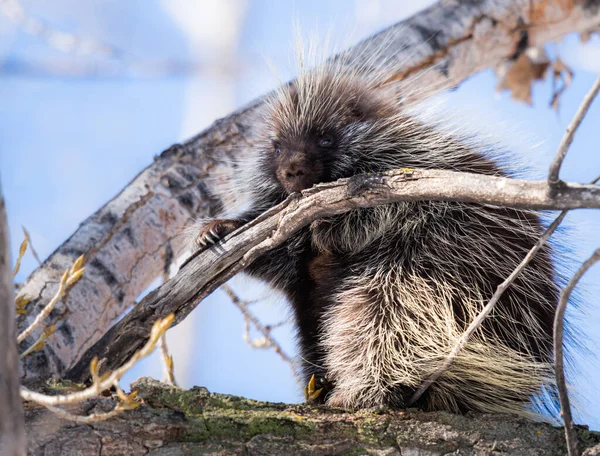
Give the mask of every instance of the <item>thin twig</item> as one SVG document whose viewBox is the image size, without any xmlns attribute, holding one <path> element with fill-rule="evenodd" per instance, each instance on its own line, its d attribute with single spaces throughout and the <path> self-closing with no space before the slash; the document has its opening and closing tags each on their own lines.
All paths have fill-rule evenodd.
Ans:
<svg viewBox="0 0 600 456">
<path fill-rule="evenodd" d="M 16 277 L 16 276 L 20 269 L 21 262 L 26 252 L 29 243 L 29 239 L 26 235 L 25 238 L 22 242 L 19 249 L 19 253 L 17 258 L 15 264 L 13 271 L 13 278 Z"/>
<path fill-rule="evenodd" d="M 158 343 L 163 363 L 165 373 L 165 377 L 168 383 L 174 386 L 177 386 L 174 374 L 174 366 L 173 357 L 170 355 L 168 347 L 165 332 L 160 338 Z M 165 283 L 170 279 L 171 273 L 171 265 L 173 264 L 174 254 L 171 243 L 167 242 L 165 249 L 164 266 L 163 264 L 162 279 L 163 283 Z"/>
<path fill-rule="evenodd" d="M 163 361 L 164 368 L 165 372 L 165 376 L 168 383 L 174 386 L 178 386 L 174 374 L 174 367 L 173 358 L 170 354 L 168 348 L 166 338 L 166 334 L 163 334 L 160 338 L 158 343 Z"/>
<path fill-rule="evenodd" d="M 548 182 L 550 185 L 554 185 L 558 184 L 560 180 L 559 175 L 562 164 L 576 132 L 587 112 L 590 106 L 600 89 L 600 76 L 594 84 L 592 88 L 584 98 L 580 106 L 567 129 L 549 169 Z"/>
<path fill-rule="evenodd" d="M 549 226 L 517 267 L 513 271 L 497 288 L 493 296 L 477 317 L 473 320 L 456 344 L 441 366 L 428 378 L 422 384 L 409 400 L 409 405 L 414 404 L 423 394 L 449 367 L 472 335 L 479 327 L 483 321 L 491 312 L 507 288 L 511 285 L 537 253 L 544 245 L 567 215 L 568 210 L 564 210 L 559 215 Z M 594 184 L 600 180 L 600 174 L 590 183 Z"/>
<path fill-rule="evenodd" d="M 19 355 L 19 359 L 23 359 L 32 353 L 39 350 L 43 348 L 49 336 L 53 334 L 56 330 L 57 324 L 53 324 L 45 329 L 35 342 L 29 347 Z"/>
<path fill-rule="evenodd" d="M 61 408 L 50 405 L 44 404 L 40 404 L 45 407 L 59 417 L 68 420 L 81 423 L 87 424 L 95 422 L 104 421 L 117 415 L 126 409 L 119 407 L 120 403 L 112 410 L 108 412 L 102 413 L 93 413 L 89 415 L 83 416 L 79 415 L 75 415 L 68 412 Z"/>
<path fill-rule="evenodd" d="M 82 267 L 84 256 L 82 255 L 74 262 L 72 269 L 67 269 L 60 280 L 59 287 L 55 295 L 50 301 L 35 318 L 33 322 L 23 331 L 17 336 L 17 342 L 20 343 L 28 337 L 33 332 L 35 328 L 41 324 L 44 319 L 48 316 L 69 287 L 77 282 L 82 275 L 85 269 Z"/>
<path fill-rule="evenodd" d="M 43 264 L 37 252 L 34 247 L 33 242 L 29 233 L 23 225 L 22 229 L 25 236 L 29 241 L 29 248 L 31 252 L 38 264 L 39 265 Z"/>
<path fill-rule="evenodd" d="M 597 249 L 589 259 L 585 261 L 562 291 L 558 307 L 555 315 L 554 324 L 555 373 L 561 408 L 561 412 L 564 422 L 565 433 L 568 451 L 569 456 L 579 456 L 577 440 L 577 434 L 574 427 L 567 390 L 564 369 L 563 343 L 564 323 L 564 317 L 568 301 L 573 290 L 581 278 L 587 271 L 590 267 L 600 260 L 600 249 Z"/>
<path fill-rule="evenodd" d="M 45 406 L 48 405 L 54 406 L 77 403 L 98 396 L 101 392 L 114 386 L 118 386 L 118 383 L 125 373 L 129 371 L 137 361 L 149 355 L 155 349 L 159 339 L 171 325 L 175 316 L 172 314 L 166 318 L 157 320 L 153 326 L 148 340 L 145 345 L 130 358 L 127 362 L 117 369 L 109 373 L 99 375 L 98 359 L 95 357 L 90 366 L 93 383 L 91 386 L 83 390 L 65 395 L 50 396 L 32 391 L 22 385 L 20 392 L 23 399 L 33 401 Z"/>
<path fill-rule="evenodd" d="M 241 311 L 247 325 L 249 321 L 262 335 L 266 345 L 256 347 L 252 342 L 248 336 L 246 342 L 250 345 L 256 348 L 264 348 L 268 347 L 273 349 L 285 363 L 289 365 L 296 380 L 301 384 L 301 377 L 298 371 L 294 360 L 287 355 L 277 341 L 272 336 L 270 330 L 266 328 L 248 308 L 247 303 L 241 300 L 234 290 L 226 284 L 220 286 L 229 297 L 233 303 Z"/>
</svg>

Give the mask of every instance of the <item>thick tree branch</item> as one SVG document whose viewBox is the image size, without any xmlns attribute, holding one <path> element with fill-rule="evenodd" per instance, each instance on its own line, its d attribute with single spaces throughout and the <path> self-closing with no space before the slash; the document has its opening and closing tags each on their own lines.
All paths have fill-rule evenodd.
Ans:
<svg viewBox="0 0 600 456">
<path fill-rule="evenodd" d="M 174 312 L 176 324 L 183 320 L 202 299 L 260 255 L 282 243 L 297 230 L 320 218 L 345 212 L 360 207 L 370 207 L 397 201 L 412 201 L 433 200 L 456 201 L 535 209 L 569 209 L 585 207 L 600 207 L 600 186 L 590 185 L 566 184 L 550 195 L 551 186 L 545 181 L 528 181 L 449 171 L 404 169 L 382 174 L 360 175 L 330 183 L 317 185 L 297 197 L 293 196 L 246 225 L 215 247 L 201 252 L 191 258 L 171 280 L 149 294 L 128 314 L 104 335 L 66 375 L 69 380 L 82 381 L 88 377 L 89 364 L 94 356 L 104 360 L 103 369 L 116 369 L 145 343 L 149 329 L 156 319 Z"/>
<path fill-rule="evenodd" d="M 92 216 L 32 274 L 19 293 L 31 299 L 28 315 L 36 315 L 50 300 L 54 294 L 60 273 L 80 255 L 86 254 L 86 277 L 72 288 L 53 312 L 51 324 L 61 322 L 43 349 L 28 357 L 23 365 L 24 381 L 62 373 L 73 365 L 106 331 L 161 271 L 167 251 L 166 245 L 194 218 L 213 215 L 226 202 L 228 177 L 232 172 L 232 158 L 246 153 L 253 147 L 258 101 L 216 123 L 200 135 L 163 153 L 116 197 Z M 454 86 L 473 74 L 513 58 L 528 46 L 540 46 L 569 32 L 593 29 L 600 25 L 600 12 L 596 1 L 566 2 L 549 2 L 545 0 L 482 0 L 475 2 L 443 1 L 355 46 L 350 52 L 358 64 L 367 62 L 383 48 L 382 61 L 370 63 L 386 66 L 393 81 L 406 81 L 419 74 L 419 91 L 407 91 L 414 97 L 427 97 L 429 89 Z M 31 316 L 20 316 L 19 326 L 21 330 L 29 325 Z M 41 334 L 33 333 L 27 342 L 35 341 Z"/>
<path fill-rule="evenodd" d="M 562 429 L 512 416 L 474 414 L 467 416 L 449 414 L 444 412 L 390 411 L 377 414 L 367 411 L 353 413 L 322 407 L 265 403 L 227 395 L 209 393 L 206 389 L 197 387 L 187 391 L 142 378 L 132 387 L 145 402 L 134 410 L 124 412 L 108 421 L 84 424 L 64 420 L 36 404 L 26 403 L 26 422 L 28 431 L 28 450 L 31 455 L 60 456 L 65 454 L 114 456 L 204 454 L 235 455 L 327 455 L 370 454 L 387 455 L 498 454 L 563 456 L 566 451 Z M 91 412 L 100 413 L 115 407 L 117 398 L 98 398 L 77 406 L 73 413 Z M 589 448 L 600 443 L 599 433 L 579 428 L 581 448 Z"/>
<path fill-rule="evenodd" d="M 19 394 L 18 358 L 16 343 L 15 312 L 16 313 L 14 296 L 7 220 L 4 200 L 0 191 L 0 345 L 1 349 L 0 354 L 0 454 L 7 456 L 21 456 L 25 454 L 25 430 L 23 418 L 23 409 Z"/>
</svg>

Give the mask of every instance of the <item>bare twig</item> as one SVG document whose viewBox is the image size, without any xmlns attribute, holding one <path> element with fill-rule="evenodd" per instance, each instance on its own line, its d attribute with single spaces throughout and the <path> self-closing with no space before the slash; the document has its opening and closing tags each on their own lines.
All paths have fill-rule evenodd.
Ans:
<svg viewBox="0 0 600 456">
<path fill-rule="evenodd" d="M 40 404 L 42 405 L 59 417 L 65 419 L 72 421 L 86 424 L 103 421 L 116 416 L 124 410 L 130 410 L 131 408 L 124 406 L 120 403 L 118 403 L 113 410 L 103 413 L 94 413 L 84 416 L 72 414 L 61 408 L 45 404 Z"/>
<path fill-rule="evenodd" d="M 24 240 L 22 242 L 19 249 L 19 253 L 17 258 L 15 264 L 13 271 L 13 278 L 16 276 L 20 269 L 21 262 L 26 252 L 28 246 L 29 240 L 30 239 L 26 236 Z"/>
<path fill-rule="evenodd" d="M 54 333 L 56 329 L 57 325 L 53 324 L 46 328 L 34 343 L 28 348 L 20 354 L 20 359 L 22 359 L 34 352 L 40 350 L 45 344 L 48 337 Z"/>
<path fill-rule="evenodd" d="M 221 287 L 226 294 L 228 295 L 232 302 L 241 312 L 244 317 L 246 324 L 246 330 L 245 341 L 251 346 L 255 348 L 272 348 L 286 364 L 288 364 L 296 380 L 301 384 L 301 377 L 297 369 L 296 364 L 293 359 L 286 354 L 278 342 L 272 337 L 271 330 L 273 328 L 267 329 L 253 313 L 249 310 L 246 302 L 241 300 L 234 290 L 225 283 Z M 248 324 L 251 323 L 263 336 L 264 345 L 255 346 L 248 334 Z"/>
<path fill-rule="evenodd" d="M 173 357 L 170 355 L 165 334 L 160 337 L 158 344 L 160 349 L 166 379 L 168 383 L 174 386 L 177 386 L 174 374 L 174 366 Z M 171 268 L 174 258 L 174 253 L 170 242 L 168 242 L 165 249 L 164 264 L 162 274 L 162 280 L 164 284 L 170 279 L 171 273 Z"/>
<path fill-rule="evenodd" d="M 45 318 L 49 315 L 55 306 L 62 297 L 67 289 L 79 280 L 86 268 L 82 267 L 84 258 L 82 254 L 74 263 L 71 269 L 67 269 L 60 280 L 59 287 L 53 299 L 46 305 L 29 326 L 18 335 L 17 342 L 20 343 L 28 337 L 33 332 L 36 327 L 40 325 Z"/>
<path fill-rule="evenodd" d="M 113 371 L 100 376 L 98 359 L 95 357 L 90 366 L 91 375 L 94 383 L 89 387 L 81 391 L 71 393 L 67 395 L 62 395 L 50 396 L 32 391 L 21 385 L 21 397 L 25 400 L 33 401 L 45 406 L 49 405 L 53 406 L 77 403 L 95 397 L 103 391 L 112 387 L 117 387 L 119 381 L 125 373 L 131 369 L 136 362 L 150 354 L 155 349 L 159 339 L 172 324 L 174 317 L 172 314 L 163 319 L 158 320 L 154 323 L 148 340 L 145 345 L 130 358 L 124 365 Z"/>
<path fill-rule="evenodd" d="M 166 339 L 166 334 L 163 334 L 160 338 L 158 343 L 163 361 L 163 364 L 165 372 L 165 376 L 168 383 L 174 386 L 178 386 L 174 375 L 174 368 L 173 357 L 169 353 L 169 351 Z"/>
<path fill-rule="evenodd" d="M 587 112 L 590 106 L 600 89 L 600 76 L 594 84 L 592 88 L 584 98 L 581 104 L 571 122 L 568 126 L 554 158 L 549 168 L 548 183 L 551 185 L 557 185 L 560 181 L 559 175 L 562 164 L 576 132 Z"/>
<path fill-rule="evenodd" d="M 125 410 L 132 410 L 141 405 L 141 401 L 137 397 L 137 392 L 126 395 L 117 384 L 115 387 L 120 402 L 117 402 L 113 409 L 108 412 L 98 413 L 93 413 L 85 416 L 77 415 L 68 412 L 62 408 L 47 404 L 40 404 L 61 418 L 76 422 L 87 424 L 104 421 L 117 415 Z"/>
<path fill-rule="evenodd" d="M 555 371 L 561 409 L 561 415 L 563 416 L 567 446 L 569 456 L 578 456 L 577 435 L 575 431 L 570 407 L 570 403 L 567 391 L 564 370 L 563 343 L 564 321 L 564 316 L 571 293 L 581 278 L 587 271 L 592 266 L 600 260 L 600 249 L 597 249 L 589 259 L 585 261 L 562 291 L 558 307 L 555 315 L 554 324 Z"/>
<path fill-rule="evenodd" d="M 428 378 L 423 383 L 410 399 L 409 405 L 414 404 L 422 395 L 448 368 L 476 330 L 493 309 L 506 289 L 511 285 L 537 253 L 544 245 L 567 215 L 568 210 L 564 210 L 560 214 L 549 226 L 529 252 L 515 269 L 497 288 L 494 294 L 488 303 L 482 310 L 480 314 L 473 320 L 465 332 L 458 341 L 441 366 Z M 600 174 L 590 183 L 595 184 L 600 178 Z"/>
<path fill-rule="evenodd" d="M 22 227 L 23 232 L 25 236 L 29 241 L 29 248 L 31 252 L 38 264 L 39 265 L 43 264 L 35 248 L 34 247 L 33 242 L 29 233 L 26 229 L 25 227 Z"/>
</svg>

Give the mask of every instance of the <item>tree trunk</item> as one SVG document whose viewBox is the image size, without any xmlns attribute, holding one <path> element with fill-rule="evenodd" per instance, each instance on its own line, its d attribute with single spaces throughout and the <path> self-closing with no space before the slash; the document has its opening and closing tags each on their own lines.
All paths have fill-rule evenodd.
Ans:
<svg viewBox="0 0 600 456">
<path fill-rule="evenodd" d="M 194 218 L 214 215 L 220 205 L 227 204 L 227 181 L 232 172 L 232 157 L 246 153 L 252 146 L 258 101 L 216 123 L 207 130 L 181 145 L 176 145 L 164 152 L 111 201 L 93 215 L 30 276 L 19 293 L 32 299 L 27 314 L 19 319 L 19 327 L 24 329 L 55 293 L 56 283 L 65 269 L 82 253 L 86 258 L 86 274 L 69 292 L 53 313 L 52 320 L 62 322 L 43 349 L 26 358 L 23 364 L 23 380 L 28 381 L 63 374 L 107 331 L 123 312 L 162 270 L 178 232 Z M 569 32 L 592 30 L 600 24 L 600 9 L 596 1 L 486 0 L 463 2 L 446 0 L 358 44 L 351 51 L 358 62 L 370 59 L 377 49 L 385 45 L 385 64 L 392 80 L 404 81 L 424 70 L 431 69 L 419 77 L 419 88 L 429 88 L 455 86 L 472 74 L 514 58 L 529 46 L 540 46 Z M 23 343 L 23 349 L 40 335 L 36 332 Z M 418 95 L 423 98 L 428 92 L 422 91 Z M 218 174 L 219 179 L 205 179 Z"/>
<path fill-rule="evenodd" d="M 566 455 L 564 434 L 561 428 L 512 416 L 472 414 L 464 416 L 440 412 L 365 410 L 353 413 L 325 407 L 258 402 L 234 396 L 209 393 L 206 389 L 197 387 L 187 391 L 148 379 L 140 379 L 133 387 L 145 403 L 134 410 L 125 412 L 107 421 L 83 424 L 63 420 L 37 404 L 26 404 L 26 423 L 28 431 L 28 452 L 32 455 L 56 456 L 63 455 L 139 455 L 168 456 L 198 454 L 239 455 L 397 455 L 422 455 L 431 456 L 447 454 L 476 455 Z M 70 411 L 106 411 L 114 406 L 114 398 L 100 398 L 81 404 Z M 600 434 L 578 427 L 581 449 L 600 444 Z"/>
<path fill-rule="evenodd" d="M 16 337 L 14 288 L 10 256 L 9 237 L 5 205 L 0 188 L 0 456 L 20 456 L 25 454 L 25 431 L 23 417 L 23 409 L 19 391 L 18 357 L 16 343 Z"/>
</svg>

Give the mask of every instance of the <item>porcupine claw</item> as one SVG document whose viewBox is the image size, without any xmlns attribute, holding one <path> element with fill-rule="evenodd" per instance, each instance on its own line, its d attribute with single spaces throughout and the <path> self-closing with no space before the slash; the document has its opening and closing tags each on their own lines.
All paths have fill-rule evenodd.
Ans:
<svg viewBox="0 0 600 456">
<path fill-rule="evenodd" d="M 323 387 L 316 389 L 316 378 L 314 373 L 305 388 L 305 398 L 307 403 L 314 402 L 319 397 L 323 390 Z"/>
<path fill-rule="evenodd" d="M 198 248 L 206 248 L 216 244 L 224 237 L 239 228 L 244 222 L 240 220 L 232 219 L 215 219 L 210 222 L 201 229 L 195 239 L 195 243 Z"/>
</svg>

